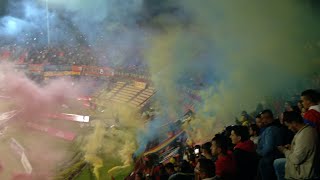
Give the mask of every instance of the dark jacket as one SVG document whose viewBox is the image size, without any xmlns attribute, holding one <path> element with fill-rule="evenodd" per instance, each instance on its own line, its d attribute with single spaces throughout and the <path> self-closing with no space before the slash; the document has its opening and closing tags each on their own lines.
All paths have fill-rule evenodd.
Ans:
<svg viewBox="0 0 320 180">
<path fill-rule="evenodd" d="M 175 174 L 170 176 L 168 180 L 193 180 L 195 179 L 194 174 L 188 173 L 183 173 L 179 172 Z"/>
<path fill-rule="evenodd" d="M 250 140 L 247 141 L 238 143 L 235 147 L 233 153 L 236 160 L 236 175 L 237 179 L 250 180 L 254 180 L 256 176 L 258 161 L 258 156 L 255 151 L 255 147 L 254 143 Z"/>
</svg>

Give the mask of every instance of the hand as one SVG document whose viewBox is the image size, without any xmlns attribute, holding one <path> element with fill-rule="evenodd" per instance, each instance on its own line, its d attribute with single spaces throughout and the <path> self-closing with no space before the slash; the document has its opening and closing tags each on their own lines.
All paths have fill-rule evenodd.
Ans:
<svg viewBox="0 0 320 180">
<path fill-rule="evenodd" d="M 291 149 L 291 145 L 289 144 L 288 144 L 284 146 L 286 149 L 290 150 Z"/>
<path fill-rule="evenodd" d="M 284 147 L 286 146 L 278 146 L 277 148 L 282 154 L 284 152 L 286 148 Z"/>
</svg>

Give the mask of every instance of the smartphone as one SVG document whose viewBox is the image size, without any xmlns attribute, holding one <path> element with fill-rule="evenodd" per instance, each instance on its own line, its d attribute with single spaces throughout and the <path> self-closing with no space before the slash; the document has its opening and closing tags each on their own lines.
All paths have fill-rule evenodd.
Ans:
<svg viewBox="0 0 320 180">
<path fill-rule="evenodd" d="M 198 155 L 200 150 L 199 149 L 195 149 L 194 152 L 197 156 Z"/>
</svg>

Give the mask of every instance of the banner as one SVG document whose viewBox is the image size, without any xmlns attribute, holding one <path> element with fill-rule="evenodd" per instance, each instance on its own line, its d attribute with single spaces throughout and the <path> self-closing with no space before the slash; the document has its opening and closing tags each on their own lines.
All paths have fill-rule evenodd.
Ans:
<svg viewBox="0 0 320 180">
<path fill-rule="evenodd" d="M 30 72 L 37 73 L 42 73 L 43 71 L 43 65 L 41 64 L 29 64 L 29 66 L 28 67 Z"/>
<path fill-rule="evenodd" d="M 10 141 L 10 146 L 13 151 L 18 155 L 20 156 L 24 153 L 25 149 L 13 138 L 11 138 Z"/>
<path fill-rule="evenodd" d="M 170 143 L 175 142 L 173 141 L 177 139 L 181 136 L 179 135 L 183 135 L 184 131 L 180 131 L 180 132 L 173 136 L 174 137 L 169 138 L 157 146 L 151 149 L 144 153 L 144 157 L 145 156 L 149 154 L 152 154 L 158 152 L 169 145 Z"/>
<path fill-rule="evenodd" d="M 72 71 L 72 66 L 70 65 L 45 65 L 44 67 L 44 71 Z"/>
<path fill-rule="evenodd" d="M 123 71 L 115 71 L 114 74 L 114 76 L 127 78 L 132 79 L 138 81 L 142 81 L 147 82 L 152 79 L 151 78 L 151 77 L 147 75 L 144 74 L 130 73 Z"/>
<path fill-rule="evenodd" d="M 46 116 L 49 118 L 55 119 L 66 120 L 78 122 L 88 122 L 90 121 L 90 117 L 89 116 L 85 116 L 73 114 L 60 113 L 62 114 L 47 114 Z"/>
<path fill-rule="evenodd" d="M 36 130 L 48 133 L 49 135 L 64 139 L 69 141 L 73 141 L 74 140 L 76 136 L 75 133 L 63 131 L 47 126 L 40 125 L 35 123 L 28 122 L 27 125 L 29 127 Z"/>
<path fill-rule="evenodd" d="M 23 151 L 21 158 L 21 162 L 24 168 L 26 173 L 29 174 L 33 173 L 32 172 L 32 168 L 33 169 L 29 161 L 24 152 Z"/>
<path fill-rule="evenodd" d="M 113 76 L 114 74 L 114 70 L 108 67 L 89 66 L 83 66 L 82 73 L 82 75 L 88 75 L 95 76 L 106 77 Z"/>
<path fill-rule="evenodd" d="M 83 68 L 82 66 L 72 65 L 72 70 L 73 72 L 77 72 L 81 73 Z"/>
<path fill-rule="evenodd" d="M 67 71 L 47 71 L 43 73 L 43 76 L 46 77 L 56 77 L 65 76 L 80 75 L 80 74 L 79 72 Z"/>
<path fill-rule="evenodd" d="M 28 69 L 28 65 L 26 64 L 15 64 L 14 67 L 16 69 Z"/>
<path fill-rule="evenodd" d="M 16 110 L 12 110 L 14 111 L 11 111 L 3 113 L 0 114 L 0 126 L 4 125 L 15 116 L 20 112 Z"/>
</svg>

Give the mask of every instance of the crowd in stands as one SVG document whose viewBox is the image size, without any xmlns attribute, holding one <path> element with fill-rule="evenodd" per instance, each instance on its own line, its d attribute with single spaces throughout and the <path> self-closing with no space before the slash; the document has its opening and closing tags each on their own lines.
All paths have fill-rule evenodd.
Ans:
<svg viewBox="0 0 320 180">
<path fill-rule="evenodd" d="M 105 55 L 101 55 L 95 51 L 105 51 L 107 50 L 95 48 L 93 51 L 92 47 L 84 46 L 70 46 L 64 45 L 48 47 L 43 46 L 41 47 L 35 46 L 23 47 L 15 45 L 9 46 L 1 46 L 0 51 L 0 60 L 6 59 L 19 64 L 41 64 L 64 65 L 77 65 L 100 66 L 106 66 L 111 67 L 115 69 L 120 73 L 125 73 L 143 75 L 149 75 L 147 71 L 146 72 L 147 67 L 145 63 L 140 59 L 135 58 L 126 60 L 121 64 L 115 64 L 110 60 L 106 59 Z"/>
<path fill-rule="evenodd" d="M 257 114 L 255 118 L 247 117 L 248 122 L 239 124 L 226 127 L 223 132 L 215 135 L 212 140 L 201 145 L 194 145 L 186 143 L 181 155 L 176 156 L 166 163 L 158 163 L 156 155 L 149 155 L 143 159 L 143 166 L 139 166 L 127 179 L 133 179 L 137 180 L 144 179 L 151 179 L 160 180 L 164 179 L 175 180 L 259 180 L 282 180 L 286 179 L 305 180 L 315 180 L 320 179 L 320 156 L 319 151 L 320 115 L 320 92 L 310 89 L 302 92 L 300 101 L 296 103 L 286 103 L 283 111 L 277 118 L 272 111 L 268 109 L 264 109 Z M 248 116 L 246 112 L 243 112 L 242 116 Z"/>
<path fill-rule="evenodd" d="M 30 46 L 26 48 L 17 46 L 2 46 L 0 50 L 0 56 L 5 59 L 8 59 L 17 63 L 36 64 L 42 64 L 67 65 L 94 65 L 98 62 L 92 51 L 89 47 L 83 46 L 72 47 L 68 46 L 44 47 Z"/>
</svg>

